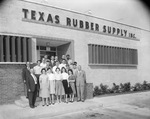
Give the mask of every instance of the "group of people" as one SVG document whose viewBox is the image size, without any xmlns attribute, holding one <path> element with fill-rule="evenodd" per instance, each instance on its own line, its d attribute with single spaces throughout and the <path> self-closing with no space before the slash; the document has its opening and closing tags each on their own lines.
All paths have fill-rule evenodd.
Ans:
<svg viewBox="0 0 150 119">
<path fill-rule="evenodd" d="M 37 63 L 37 65 L 32 68 L 30 66 L 30 62 L 26 62 L 26 67 L 24 68 L 23 69 L 22 73 L 26 95 L 29 100 L 29 106 L 32 108 L 36 107 L 35 106 L 36 97 L 38 96 L 42 98 L 42 104 L 43 106 L 47 105 L 48 106 L 51 104 L 55 105 L 55 97 L 58 103 L 61 103 L 62 101 L 62 97 L 64 97 L 64 102 L 66 103 L 70 102 L 74 102 L 74 98 L 77 94 L 77 101 L 81 101 L 84 102 L 84 91 L 86 80 L 86 76 L 85 71 L 82 70 L 81 65 L 78 65 L 77 67 L 77 62 L 73 62 L 70 57 L 69 55 L 62 55 L 62 57 L 59 62 L 57 55 L 56 57 L 52 56 L 51 57 L 49 60 L 46 54 L 43 59 L 42 57 L 42 61 L 38 60 Z M 68 102 L 68 98 L 69 96 L 69 100 Z"/>
</svg>

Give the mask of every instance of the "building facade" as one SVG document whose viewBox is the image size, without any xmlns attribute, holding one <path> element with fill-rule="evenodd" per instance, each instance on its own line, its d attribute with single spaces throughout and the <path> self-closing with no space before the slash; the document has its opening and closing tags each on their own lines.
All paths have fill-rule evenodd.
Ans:
<svg viewBox="0 0 150 119">
<path fill-rule="evenodd" d="M 1 96 L 0 100 L 0 104 L 12 102 L 12 100 L 16 99 L 18 96 L 23 95 L 23 84 L 21 74 L 22 69 L 26 61 L 35 62 L 40 59 L 46 54 L 50 57 L 52 55 L 60 57 L 64 54 L 69 54 L 73 60 L 78 62 L 86 72 L 87 80 L 88 83 L 93 83 L 94 86 L 101 83 L 106 84 L 111 86 L 113 82 L 114 83 L 118 84 L 120 83 L 131 82 L 131 84 L 138 83 L 136 82 L 150 81 L 150 75 L 149 71 L 150 61 L 149 59 L 150 55 L 150 31 L 145 30 L 135 27 L 96 17 L 71 11 L 42 4 L 31 2 L 24 0 L 7 0 L 1 4 L 0 9 L 0 92 Z"/>
</svg>

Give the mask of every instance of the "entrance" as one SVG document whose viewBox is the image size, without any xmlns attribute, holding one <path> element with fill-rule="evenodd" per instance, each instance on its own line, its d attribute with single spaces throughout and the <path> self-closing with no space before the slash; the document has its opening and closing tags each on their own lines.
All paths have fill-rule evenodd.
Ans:
<svg viewBox="0 0 150 119">
<path fill-rule="evenodd" d="M 41 60 L 44 56 L 45 55 L 49 56 L 48 57 L 49 60 L 51 56 L 58 56 L 59 60 L 61 59 L 62 55 L 64 55 L 69 54 L 73 60 L 74 56 L 73 49 L 73 41 L 63 40 L 45 39 L 41 38 L 37 38 L 37 60 Z"/>
</svg>

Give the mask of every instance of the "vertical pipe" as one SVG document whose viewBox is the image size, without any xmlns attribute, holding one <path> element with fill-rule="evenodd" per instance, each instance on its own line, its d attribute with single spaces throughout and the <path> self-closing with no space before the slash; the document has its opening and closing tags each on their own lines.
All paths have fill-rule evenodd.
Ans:
<svg viewBox="0 0 150 119">
<path fill-rule="evenodd" d="M 4 36 L 0 35 L 0 62 L 4 62 L 4 54 L 3 51 L 4 53 L 3 44 L 3 40 Z"/>
<path fill-rule="evenodd" d="M 28 53 L 27 51 L 28 57 L 28 61 L 31 62 L 32 62 L 32 39 L 30 38 L 28 38 L 28 43 L 27 41 L 28 45 L 27 43 L 28 47 Z"/>
<path fill-rule="evenodd" d="M 17 37 L 17 61 L 20 62 L 21 62 L 21 56 L 22 58 L 21 53 L 21 38 L 19 37 Z"/>
<path fill-rule="evenodd" d="M 6 40 L 6 45 L 5 43 L 6 51 L 5 50 L 6 53 L 6 62 L 10 62 L 10 37 L 8 35 L 5 40 Z"/>
<path fill-rule="evenodd" d="M 21 40 L 23 40 L 23 47 L 22 45 L 23 49 L 23 55 L 22 53 L 23 57 L 23 62 L 26 62 L 27 60 L 27 49 L 26 38 L 25 37 Z"/>
<path fill-rule="evenodd" d="M 11 39 L 12 43 L 11 41 L 11 56 L 12 54 L 11 58 L 12 62 L 16 62 L 16 55 L 15 50 L 16 52 L 15 47 L 16 49 L 15 45 L 15 41 L 16 37 L 14 35 Z"/>
</svg>

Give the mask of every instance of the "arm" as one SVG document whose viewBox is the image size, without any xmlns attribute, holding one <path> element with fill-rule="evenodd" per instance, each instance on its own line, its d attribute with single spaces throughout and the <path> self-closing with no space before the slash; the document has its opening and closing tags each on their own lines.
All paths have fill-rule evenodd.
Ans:
<svg viewBox="0 0 150 119">
<path fill-rule="evenodd" d="M 27 91 L 30 92 L 31 92 L 30 85 L 30 77 L 28 76 L 26 80 Z"/>
<path fill-rule="evenodd" d="M 84 70 L 84 76 L 83 74 L 85 82 L 86 84 L 86 74 Z"/>
</svg>

